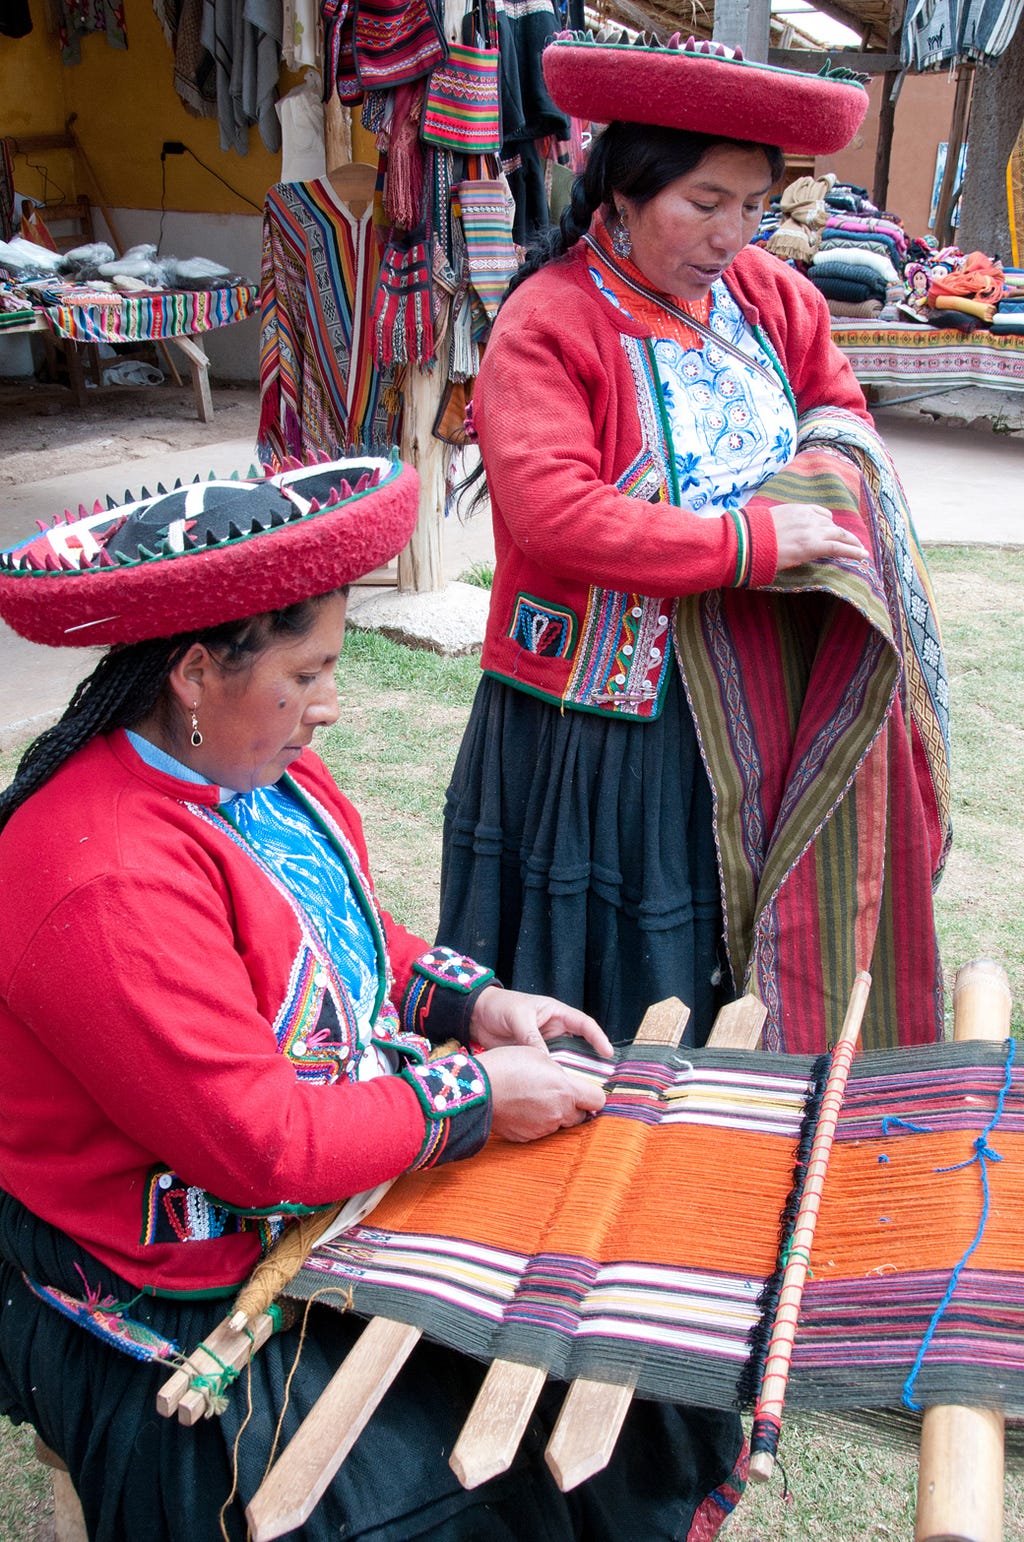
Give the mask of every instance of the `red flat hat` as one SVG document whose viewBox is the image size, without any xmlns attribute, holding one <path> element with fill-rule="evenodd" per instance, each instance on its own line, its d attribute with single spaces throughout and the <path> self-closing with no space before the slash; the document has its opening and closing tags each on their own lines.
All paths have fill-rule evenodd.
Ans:
<svg viewBox="0 0 1024 1542">
<path fill-rule="evenodd" d="M 285 607 L 341 587 L 395 556 L 408 542 L 416 522 L 419 477 L 397 459 L 363 456 L 304 465 L 292 460 L 278 473 L 251 480 L 202 481 L 128 501 L 58 516 L 51 527 L 0 554 L 0 617 L 29 641 L 57 646 L 131 643 L 203 629 Z"/>
<path fill-rule="evenodd" d="M 558 34 L 543 53 L 543 73 L 552 98 L 564 111 L 581 120 L 605 124 L 615 121 L 642 123 L 777 146 L 787 153 L 810 155 L 835 153 L 850 142 L 867 112 L 868 97 L 860 78 L 845 70 L 815 75 L 748 61 L 719 44 L 674 38 L 664 47 L 641 37 L 633 43 L 618 33 L 612 41 L 586 32 Z"/>
</svg>

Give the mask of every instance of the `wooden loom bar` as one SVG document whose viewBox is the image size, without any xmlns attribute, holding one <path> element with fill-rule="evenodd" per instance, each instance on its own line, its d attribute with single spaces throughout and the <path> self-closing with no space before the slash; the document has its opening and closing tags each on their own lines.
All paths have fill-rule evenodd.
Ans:
<svg viewBox="0 0 1024 1542">
<path fill-rule="evenodd" d="M 514 1459 L 521 1438 L 547 1378 L 545 1371 L 500 1359 L 492 1362 L 450 1458 L 450 1465 L 464 1487 L 472 1488 L 507 1470 Z M 596 1382 L 574 1382 L 558 1422 L 559 1427 L 570 1409 L 565 1433 L 588 1429 L 594 1395 L 605 1398 L 597 1422 L 618 1416 L 612 1439 L 616 1438 L 633 1392 L 627 1388 L 625 1406 L 617 1410 L 623 1389 Z M 635 1042 L 677 1046 L 688 1021 L 689 1009 L 675 997 L 650 1007 L 637 1033 Z M 557 1480 L 576 1467 L 575 1457 L 563 1456 L 557 1446 L 553 1464 L 550 1444 L 547 1458 Z M 586 1412 L 572 1414 L 569 1403 L 575 1387 L 582 1388 L 576 1397 L 586 1403 Z M 607 1464 L 610 1451 L 593 1471 Z"/>
<path fill-rule="evenodd" d="M 634 1394 L 631 1387 L 580 1378 L 572 1382 L 544 1455 L 560 1489 L 565 1493 L 603 1469 L 610 1459 Z M 708 1041 L 709 1047 L 751 1049 L 758 1047 L 767 1011 L 760 999 L 748 994 L 720 1009 Z M 652 1016 L 671 1004 L 664 1002 L 647 1013 L 635 1039 L 639 1042 L 664 1042 L 654 1036 L 656 1021 Z"/>
<path fill-rule="evenodd" d="M 247 1507 L 246 1514 L 252 1542 L 267 1542 L 301 1526 L 313 1511 L 343 1461 L 422 1335 L 420 1329 L 376 1316 L 370 1322 Z"/>
<path fill-rule="evenodd" d="M 774 1451 L 758 1445 L 757 1426 L 764 1419 L 777 1430 L 783 1408 L 802 1295 L 832 1144 L 848 1076 L 858 1041 L 871 982 L 870 975 L 863 971 L 856 975 L 845 1018 L 833 1056 L 810 1153 L 802 1195 L 792 1236 L 756 1410 L 749 1471 L 752 1479 L 766 1482 L 774 1470 Z"/>
<path fill-rule="evenodd" d="M 275 1320 L 269 1313 L 261 1313 L 253 1322 L 248 1332 L 232 1329 L 228 1320 L 221 1322 L 205 1340 L 188 1357 L 188 1368 L 176 1371 L 157 1393 L 156 1409 L 164 1418 L 177 1414 L 179 1422 L 190 1427 L 205 1415 L 208 1403 L 207 1393 L 192 1384 L 196 1376 L 209 1377 L 212 1382 L 223 1376 L 226 1367 L 233 1371 L 241 1370 L 252 1354 L 263 1345 L 275 1329 Z"/>
<path fill-rule="evenodd" d="M 922 1423 L 914 1542 L 1003 1542 L 1004 1416 L 1000 1411 L 956 1406 L 935 1406 L 925 1410 Z M 996 964 L 984 959 L 964 965 L 957 973 L 954 989 L 954 1039 L 959 1040 L 1004 1040 L 1010 1033 L 1011 998 L 1006 973 Z"/>
</svg>

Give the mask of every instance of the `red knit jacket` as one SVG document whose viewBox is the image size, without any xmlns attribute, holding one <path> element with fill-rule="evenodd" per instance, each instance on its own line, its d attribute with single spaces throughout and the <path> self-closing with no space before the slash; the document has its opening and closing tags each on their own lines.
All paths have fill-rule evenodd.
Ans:
<svg viewBox="0 0 1024 1542">
<path fill-rule="evenodd" d="M 734 584 L 740 555 L 737 522 L 728 514 L 708 518 L 619 490 L 650 478 L 649 462 L 656 462 L 638 405 L 638 385 L 623 340 L 651 335 L 603 298 L 587 272 L 588 250 L 581 244 L 525 281 L 502 307 L 488 343 L 471 406 L 492 500 L 496 570 L 482 660 L 483 669 L 529 691 L 581 708 L 656 716 L 657 681 L 664 678 L 665 639 L 671 637 L 672 598 Z M 849 362 L 831 341 L 828 307 L 819 292 L 797 272 L 756 247 L 740 251 L 724 279 L 748 320 L 767 340 L 784 370 L 799 415 L 825 404 L 845 408 L 871 421 Z M 755 495 L 744 506 L 750 542 L 744 582 L 755 586 L 769 583 L 776 573 L 776 545 L 769 501 Z"/>
<path fill-rule="evenodd" d="M 233 1209 L 274 1214 L 331 1204 L 417 1166 L 469 1153 L 484 1143 L 491 1119 L 486 1079 L 478 1062 L 463 1053 L 360 1083 L 345 1078 L 345 990 L 303 927 L 300 911 L 229 827 L 211 815 L 219 789 L 180 781 L 142 762 L 121 732 L 92 740 L 12 816 L 0 843 L 0 1186 L 135 1285 L 170 1292 L 225 1289 L 246 1277 L 273 1229 L 267 1220 L 236 1216 Z M 376 909 L 359 818 L 317 757 L 306 750 L 289 773 L 341 850 L 378 946 L 381 1035 L 418 1053 L 405 1029 L 441 1038 L 462 1026 L 474 992 L 474 969 L 464 960 L 446 987 L 447 959 Z M 388 998 L 406 1011 L 401 1025 Z"/>
</svg>

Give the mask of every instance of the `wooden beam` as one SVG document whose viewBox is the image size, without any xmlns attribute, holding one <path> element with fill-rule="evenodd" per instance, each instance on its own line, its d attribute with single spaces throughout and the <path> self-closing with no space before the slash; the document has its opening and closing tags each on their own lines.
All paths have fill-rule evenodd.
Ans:
<svg viewBox="0 0 1024 1542">
<path fill-rule="evenodd" d="M 765 62 L 769 52 L 771 8 L 770 0 L 715 0 L 713 38 L 731 48 L 741 48 L 745 57 L 756 62 Z"/>
<path fill-rule="evenodd" d="M 964 142 L 974 79 L 974 66 L 972 61 L 964 61 L 959 64 L 944 170 L 934 223 L 934 233 L 940 247 L 951 244 L 953 235 L 952 212 L 956 194 L 959 190 L 957 179 L 960 154 Z"/>
<path fill-rule="evenodd" d="M 846 68 L 858 73 L 872 76 L 899 70 L 899 55 L 884 51 L 841 49 L 825 51 L 820 50 L 773 48 L 768 52 L 768 63 L 774 66 L 818 74 L 828 63 L 833 68 Z"/>
<path fill-rule="evenodd" d="M 926 1407 L 922 1420 L 914 1542 L 1003 1542 L 1004 1444 L 1004 1415 L 998 1410 L 951 1406 Z M 958 971 L 953 988 L 955 1040 L 1003 1040 L 1010 1036 L 1011 1000 L 1008 979 L 1001 967 L 986 959 L 966 964 Z"/>
</svg>

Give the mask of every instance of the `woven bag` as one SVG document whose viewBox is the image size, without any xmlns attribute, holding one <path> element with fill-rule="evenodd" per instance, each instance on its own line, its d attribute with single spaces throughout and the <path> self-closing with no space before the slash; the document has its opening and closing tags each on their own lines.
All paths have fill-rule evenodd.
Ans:
<svg viewBox="0 0 1024 1542">
<path fill-rule="evenodd" d="M 444 36 L 438 0 L 358 0 L 354 28 L 355 67 L 361 90 L 390 90 L 425 76 L 446 59 L 449 47 Z"/>
<path fill-rule="evenodd" d="M 452 42 L 447 60 L 433 71 L 429 79 L 420 137 L 429 144 L 467 154 L 485 154 L 497 152 L 501 146 L 499 67 L 499 49 Z"/>
</svg>

